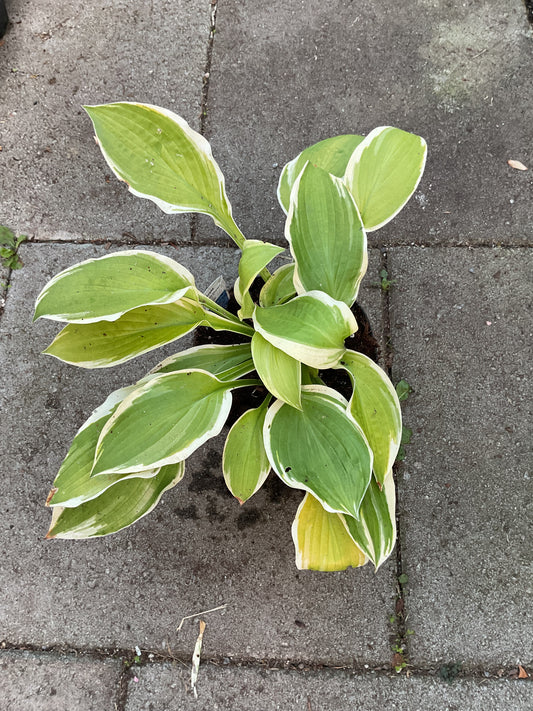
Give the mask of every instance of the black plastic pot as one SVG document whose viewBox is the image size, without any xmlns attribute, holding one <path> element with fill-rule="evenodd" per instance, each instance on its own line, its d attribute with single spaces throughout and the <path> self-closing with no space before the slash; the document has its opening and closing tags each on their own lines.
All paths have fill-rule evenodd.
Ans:
<svg viewBox="0 0 533 711">
<path fill-rule="evenodd" d="M 356 302 L 351 308 L 359 327 L 357 332 L 350 338 L 346 340 L 346 348 L 363 353 L 377 363 L 379 358 L 379 344 L 373 334 L 369 319 L 361 306 Z M 265 387 L 261 386 L 254 389 L 248 388 L 240 389 L 233 391 L 233 404 L 227 423 L 230 427 L 246 410 L 260 406 L 267 393 Z M 201 327 L 195 330 L 194 345 L 217 344 L 229 345 L 233 343 L 246 342 L 248 338 L 235 333 L 223 331 L 215 331 L 207 327 Z M 348 399 L 351 397 L 352 388 L 350 379 L 347 373 L 341 369 L 331 369 L 319 373 L 327 385 L 335 389 Z M 239 308 L 231 290 L 228 295 L 230 302 L 224 305 L 227 310 L 236 315 Z M 263 282 L 257 279 L 250 291 L 256 301 Z M 256 377 L 255 372 L 245 377 Z"/>
<path fill-rule="evenodd" d="M 8 17 L 6 8 L 4 0 L 0 0 L 0 38 L 4 35 L 8 22 Z"/>
</svg>

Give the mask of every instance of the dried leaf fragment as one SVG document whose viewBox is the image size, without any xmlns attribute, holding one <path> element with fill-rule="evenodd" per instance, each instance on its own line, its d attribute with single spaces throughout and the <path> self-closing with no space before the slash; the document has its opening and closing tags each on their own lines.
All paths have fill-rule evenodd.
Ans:
<svg viewBox="0 0 533 711">
<path fill-rule="evenodd" d="M 198 696 L 196 685 L 198 675 L 203 636 L 206 624 L 203 620 L 199 620 L 199 625 L 200 631 L 196 643 L 192 659 L 191 680 L 191 688 L 193 689 L 195 700 Z"/>
<path fill-rule="evenodd" d="M 525 171 L 529 169 L 521 162 L 517 160 L 511 159 L 510 158 L 507 162 L 509 166 L 515 169 L 523 171 Z"/>
<path fill-rule="evenodd" d="M 520 679 L 528 678 L 529 676 L 525 669 L 520 665 L 518 665 L 519 672 L 518 677 Z"/>
</svg>

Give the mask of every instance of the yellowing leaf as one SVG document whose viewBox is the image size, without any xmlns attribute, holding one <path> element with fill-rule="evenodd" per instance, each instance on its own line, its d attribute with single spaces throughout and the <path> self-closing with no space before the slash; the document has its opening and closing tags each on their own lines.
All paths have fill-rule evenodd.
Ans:
<svg viewBox="0 0 533 711">
<path fill-rule="evenodd" d="M 326 511 L 316 498 L 308 492 L 299 507 L 292 526 L 292 535 L 295 547 L 297 568 L 324 571 L 337 571 L 344 570 L 348 567 L 358 567 L 363 565 L 367 562 L 367 558 L 354 542 L 347 530 L 344 517 L 339 514 Z"/>
</svg>

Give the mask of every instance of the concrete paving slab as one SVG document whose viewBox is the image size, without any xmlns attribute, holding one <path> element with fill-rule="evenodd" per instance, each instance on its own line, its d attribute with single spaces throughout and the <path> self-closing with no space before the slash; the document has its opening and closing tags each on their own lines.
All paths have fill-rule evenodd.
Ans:
<svg viewBox="0 0 533 711">
<path fill-rule="evenodd" d="M 389 251 L 389 272 L 399 280 L 391 292 L 391 318 L 395 376 L 406 378 L 415 391 L 406 404 L 404 420 L 414 433 L 399 479 L 403 566 L 409 577 L 407 604 L 408 626 L 416 632 L 411 639 L 411 661 L 417 664 L 445 659 L 498 665 L 528 663 L 533 659 L 533 611 L 530 604 L 533 576 L 530 552 L 533 538 L 533 485 L 531 479 L 531 425 L 527 407 L 531 401 L 531 253 L 524 249 L 428 249 L 408 248 Z"/>
<path fill-rule="evenodd" d="M 23 247 L 24 268 L 15 274 L 1 323 L 0 361 L 9 365 L 1 398 L 0 440 L 3 444 L 4 485 L 1 496 L 4 554 L 0 563 L 2 634 L 10 643 L 61 644 L 167 651 L 169 647 L 187 655 L 192 652 L 197 633 L 197 620 L 187 622 L 178 636 L 174 630 L 183 616 L 225 604 L 227 609 L 209 616 L 204 653 L 232 657 L 309 659 L 351 664 L 355 660 L 376 664 L 387 662 L 390 656 L 388 620 L 394 605 L 394 560 L 376 574 L 368 567 L 335 575 L 296 571 L 290 526 L 301 495 L 278 485 L 274 477 L 242 510 L 225 490 L 220 464 L 223 436 L 211 441 L 190 459 L 183 485 L 168 493 L 154 512 L 135 526 L 112 537 L 90 541 L 43 541 L 50 514 L 42 505 L 58 467 L 77 428 L 110 391 L 139 377 L 161 359 L 157 352 L 122 370 L 81 371 L 39 354 L 57 330 L 56 324 L 40 321 L 31 327 L 31 312 L 35 296 L 50 277 L 68 264 L 105 253 L 104 248 L 85 245 L 27 245 Z M 231 280 L 237 273 L 237 250 L 197 248 L 165 250 L 196 273 L 202 289 L 221 272 Z M 380 296 L 378 289 L 367 289 L 362 302 L 379 320 Z M 372 253 L 371 272 L 378 273 L 379 253 Z"/>
<path fill-rule="evenodd" d="M 376 711 L 391 706 L 400 711 L 427 711 L 432 708 L 442 711 L 499 709 L 513 711 L 529 711 L 533 702 L 533 684 L 513 681 L 497 681 L 483 682 L 468 680 L 457 681 L 452 685 L 431 677 L 414 678 L 377 676 L 371 672 L 363 675 L 325 670 L 313 672 L 275 671 L 269 669 L 217 667 L 208 664 L 200 666 L 197 685 L 198 699 L 194 699 L 190 686 L 190 674 L 182 666 L 161 665 L 144 667 L 136 672 L 138 682 L 130 681 L 126 711 L 148 711 L 154 707 L 168 711 L 220 711 L 228 709 L 239 711 L 350 711 L 357 709 Z"/>
<path fill-rule="evenodd" d="M 530 105 L 533 100 L 531 34 L 522 0 L 489 0 L 452 3 L 442 0 L 415 0 L 400 4 L 394 0 L 368 0 L 362 4 L 341 0 L 255 3 L 227 0 L 218 7 L 208 101 L 208 132 L 215 154 L 227 177 L 228 191 L 237 221 L 247 236 L 275 239 L 283 235 L 283 214 L 274 197 L 281 167 L 307 146 L 326 137 L 343 133 L 367 133 L 376 126 L 391 124 L 426 137 L 430 150 L 425 176 L 409 206 L 389 225 L 370 235 L 374 244 L 497 243 L 525 243 L 533 223 Z M 531 169 L 523 173 L 506 165 L 509 158 L 520 160 Z M 201 236 L 218 234 L 211 224 L 202 220 Z"/>
<path fill-rule="evenodd" d="M 115 708 L 120 672 L 120 660 L 95 660 L 89 658 L 27 652 L 1 651 L 0 656 L 0 673 L 1 687 L 0 710 L 5 711 L 69 711 L 76 709 L 83 711 L 101 711 Z"/>
<path fill-rule="evenodd" d="M 114 178 L 94 142 L 91 122 L 82 110 L 82 105 L 118 101 L 141 101 L 163 106 L 179 113 L 198 130 L 203 81 L 210 28 L 210 4 L 204 0 L 103 0 L 96 5 L 78 0 L 20 0 L 9 4 L 11 25 L 0 49 L 0 71 L 4 77 L 0 90 L 0 189 L 2 193 L 1 222 L 41 239 L 90 239 L 121 240 L 124 233 L 140 242 L 164 239 L 189 239 L 188 216 L 165 216 L 153 203 L 135 198 Z"/>
</svg>

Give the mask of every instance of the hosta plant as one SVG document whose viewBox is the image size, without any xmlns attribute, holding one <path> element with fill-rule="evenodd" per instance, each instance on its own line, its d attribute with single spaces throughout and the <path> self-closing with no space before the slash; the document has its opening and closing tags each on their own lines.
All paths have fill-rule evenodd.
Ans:
<svg viewBox="0 0 533 711">
<path fill-rule="evenodd" d="M 366 232 L 382 227 L 396 215 L 415 190 L 424 168 L 426 145 L 422 138 L 392 127 L 378 127 L 365 137 L 344 134 L 309 147 L 282 169 L 277 196 L 286 215 L 285 234 L 292 258 L 271 273 L 267 267 L 284 249 L 276 244 L 244 237 L 234 221 L 222 174 L 206 139 L 191 129 L 183 119 L 167 110 L 135 102 L 86 107 L 94 126 L 97 142 L 112 171 L 135 195 L 153 200 L 165 213 L 197 212 L 206 214 L 233 239 L 241 250 L 234 293 L 240 309 L 234 314 L 199 290 L 189 269 L 171 259 L 146 250 L 121 251 L 77 264 L 54 276 L 37 297 L 35 316 L 66 323 L 45 353 L 83 368 L 111 367 L 176 340 L 200 326 L 239 334 L 234 345 L 204 344 L 175 353 L 137 382 L 112 393 L 77 432 L 46 502 L 54 510 L 48 538 L 88 538 L 114 533 L 152 511 L 165 491 L 179 484 L 184 475 L 186 458 L 223 429 L 231 409 L 233 391 L 248 387 L 264 393 L 263 403 L 246 411 L 229 428 L 222 458 L 222 472 L 230 493 L 243 505 L 262 486 L 271 470 L 288 485 L 304 493 L 291 528 L 299 569 L 338 570 L 372 561 L 377 568 L 392 551 L 395 540 L 395 492 L 391 470 L 401 441 L 401 415 L 397 395 L 386 373 L 364 354 L 345 348 L 345 340 L 359 328 L 352 311 L 367 264 Z M 351 392 L 343 394 L 327 385 L 327 369 L 344 369 L 352 382 Z M 260 278 L 263 286 L 254 301 L 250 288 Z"/>
</svg>

